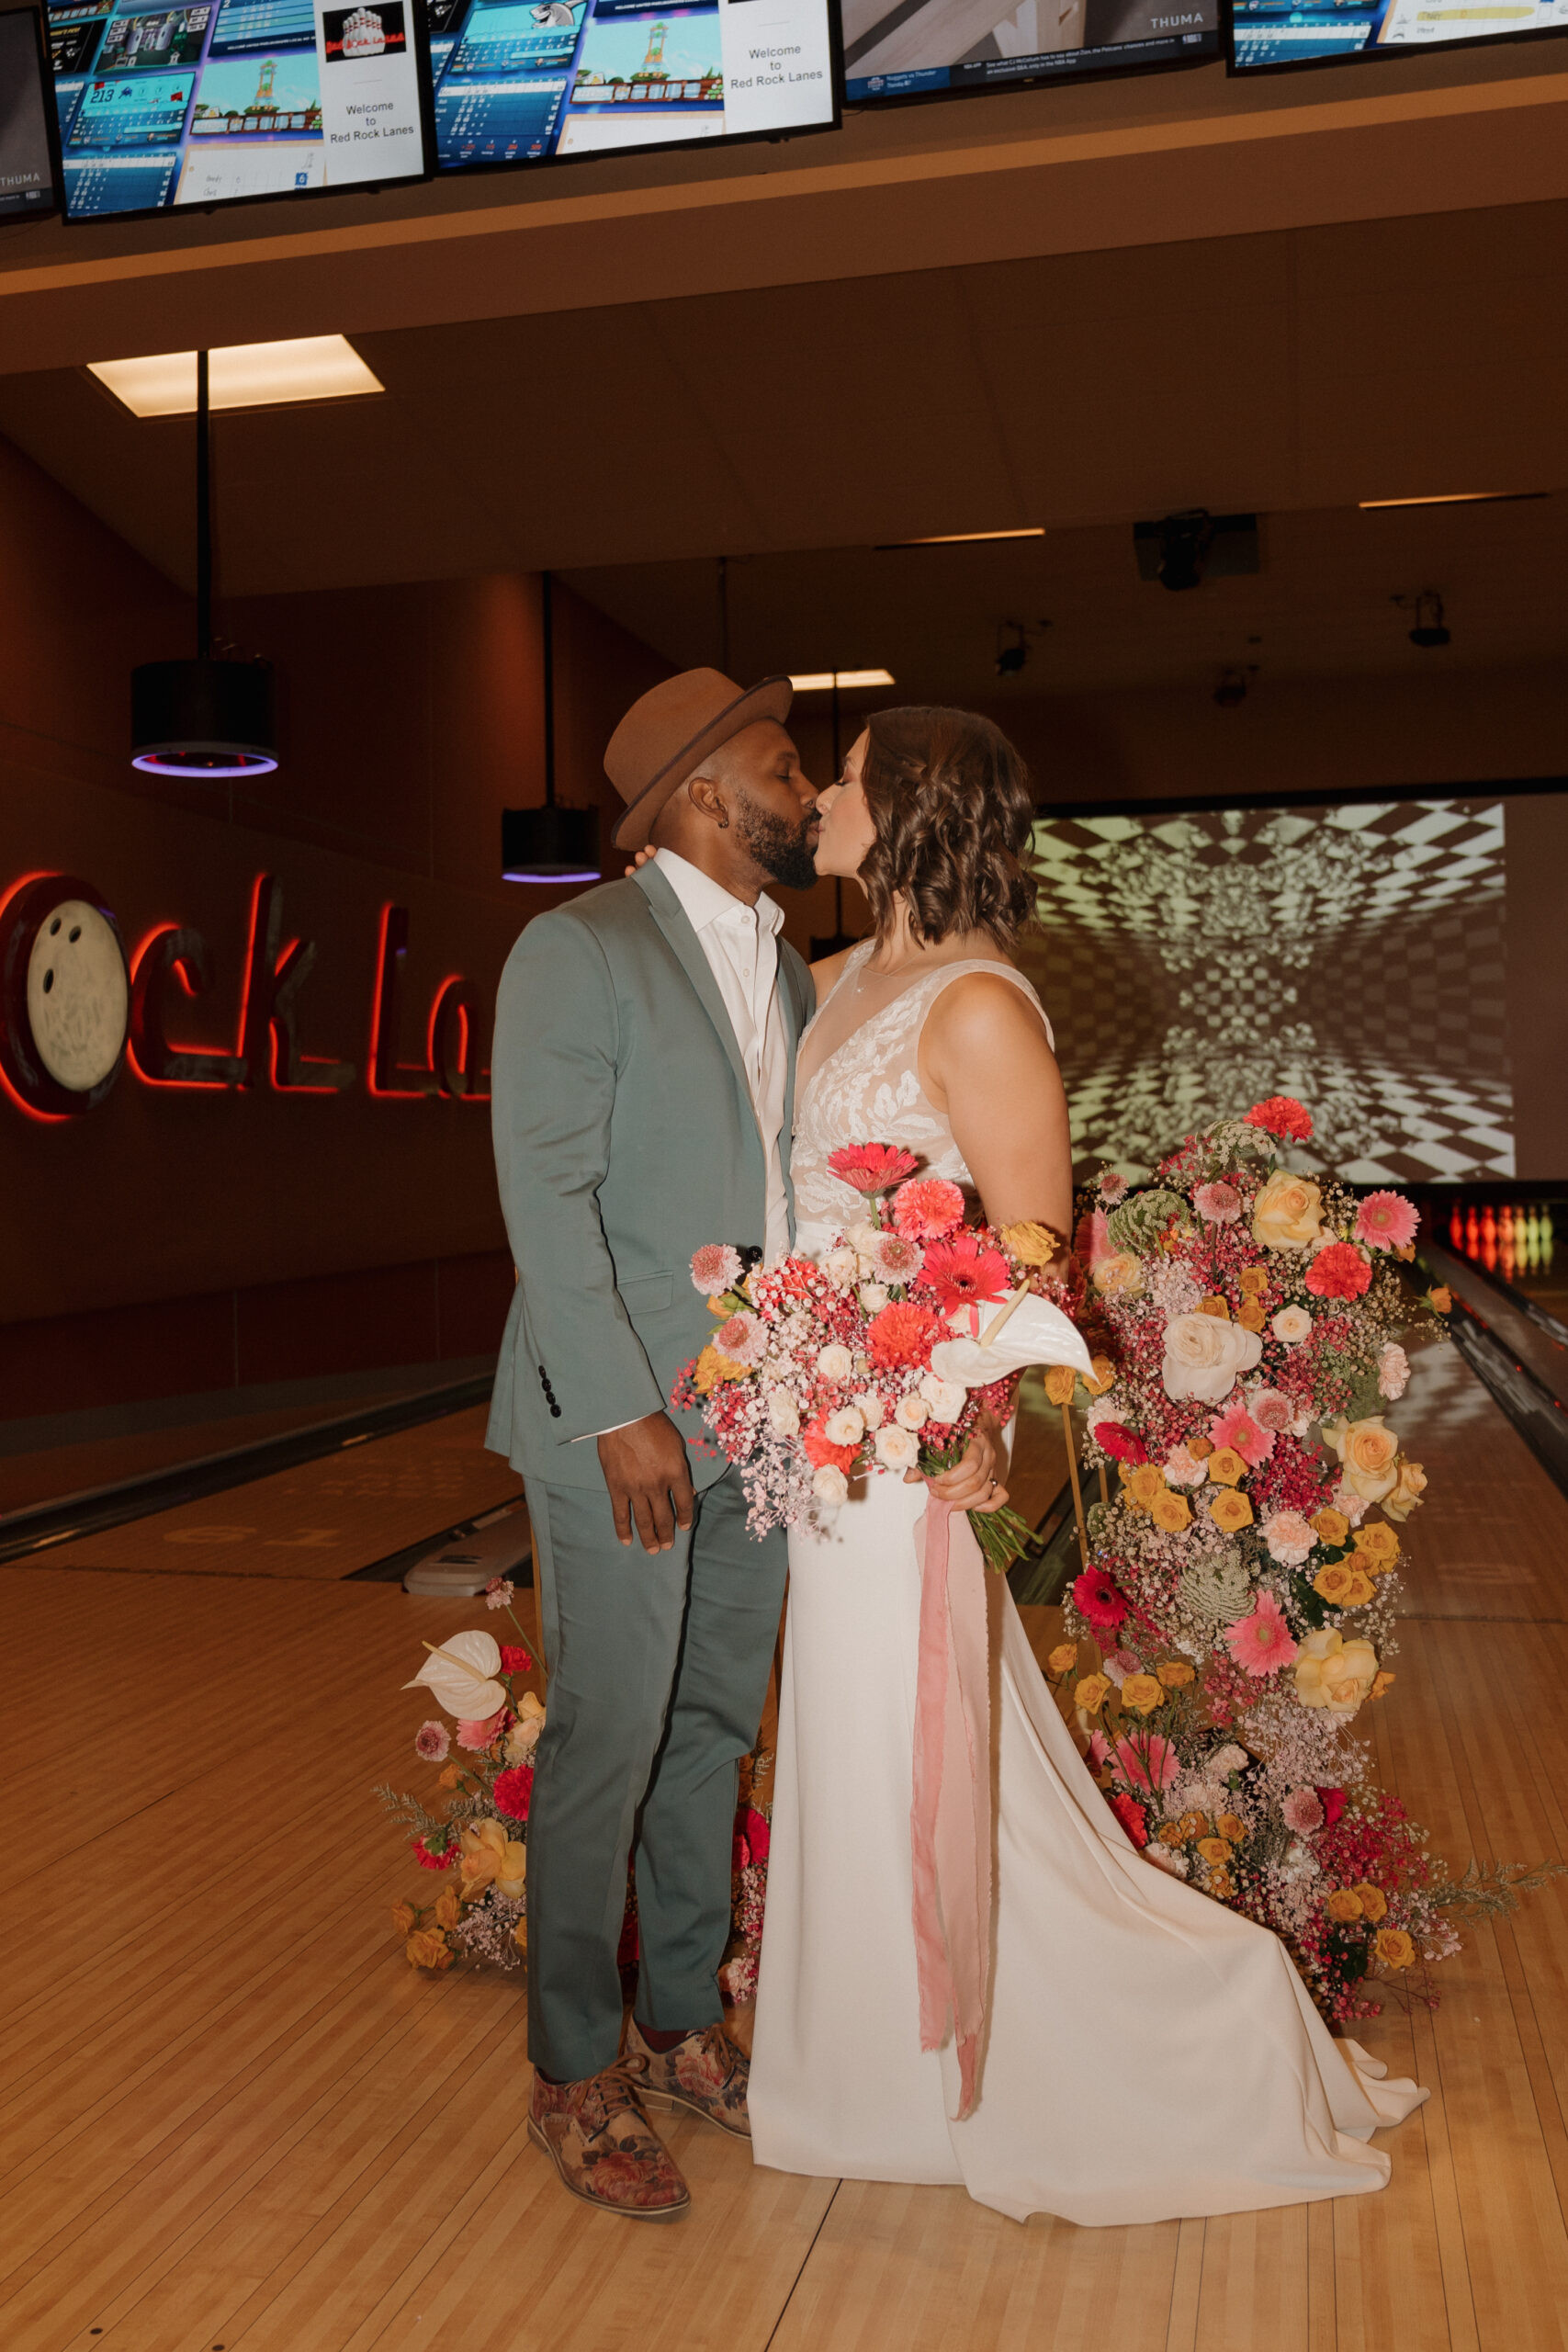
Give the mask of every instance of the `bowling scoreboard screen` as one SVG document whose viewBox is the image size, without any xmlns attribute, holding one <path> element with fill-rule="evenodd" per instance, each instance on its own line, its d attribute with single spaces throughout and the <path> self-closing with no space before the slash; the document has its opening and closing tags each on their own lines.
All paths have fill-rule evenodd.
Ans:
<svg viewBox="0 0 1568 2352">
<path fill-rule="evenodd" d="M 1010 8 L 1005 0 L 841 0 L 846 101 L 854 106 L 972 94 L 1043 81 L 1076 80 L 1208 62 L 1220 54 L 1219 0 L 1025 0 Z"/>
<path fill-rule="evenodd" d="M 836 126 L 839 117 L 829 0 L 703 0 L 703 4 L 657 7 L 644 0 L 432 0 L 429 16 L 439 169 L 446 173 L 703 141 L 764 137 Z"/>
<path fill-rule="evenodd" d="M 1234 0 L 1228 64 L 1235 74 L 1351 59 L 1394 55 L 1420 48 L 1450 48 L 1531 34 L 1568 31 L 1568 0 Z"/>
<path fill-rule="evenodd" d="M 431 170 L 428 83 L 414 21 L 418 0 L 363 0 L 352 6 L 324 6 L 321 0 L 194 0 L 192 5 L 148 8 L 142 0 L 57 0 L 46 11 L 69 220 L 417 180 Z"/>
</svg>

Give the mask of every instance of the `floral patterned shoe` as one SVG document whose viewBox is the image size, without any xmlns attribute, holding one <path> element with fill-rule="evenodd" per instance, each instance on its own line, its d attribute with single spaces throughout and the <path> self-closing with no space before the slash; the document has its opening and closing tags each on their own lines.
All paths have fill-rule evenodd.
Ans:
<svg viewBox="0 0 1568 2352">
<path fill-rule="evenodd" d="M 582 2082 L 555 2086 L 535 2073 L 528 2120 L 529 2136 L 552 2159 L 566 2189 L 590 2205 L 630 2218 L 671 2222 L 688 2211 L 691 2195 L 682 2174 L 649 2123 L 626 2070 L 617 2064 Z"/>
<path fill-rule="evenodd" d="M 628 2025 L 625 2069 L 637 2085 L 647 2106 L 661 2109 L 679 2109 L 714 2122 L 732 2136 L 750 2140 L 748 2105 L 749 2061 L 718 2023 L 689 2035 L 667 2053 L 654 2051 L 646 2043 L 634 2018 Z"/>
</svg>

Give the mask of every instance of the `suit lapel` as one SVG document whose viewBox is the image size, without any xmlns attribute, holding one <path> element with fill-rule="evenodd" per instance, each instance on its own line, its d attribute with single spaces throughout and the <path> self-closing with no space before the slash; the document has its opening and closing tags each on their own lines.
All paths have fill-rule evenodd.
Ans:
<svg viewBox="0 0 1568 2352">
<path fill-rule="evenodd" d="M 698 937 L 667 878 L 651 861 L 632 877 L 647 897 L 653 917 L 703 1004 L 725 1052 L 752 1124 L 756 1124 L 745 1067 L 726 1007 Z"/>
</svg>

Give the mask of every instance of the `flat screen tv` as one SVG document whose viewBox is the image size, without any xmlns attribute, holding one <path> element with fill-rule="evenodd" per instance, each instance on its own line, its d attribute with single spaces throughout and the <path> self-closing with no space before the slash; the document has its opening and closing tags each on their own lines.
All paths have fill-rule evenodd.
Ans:
<svg viewBox="0 0 1568 2352">
<path fill-rule="evenodd" d="M 1347 60 L 1393 56 L 1418 49 L 1450 48 L 1568 29 L 1568 0 L 1233 0 L 1227 66 L 1233 74 L 1276 71 Z"/>
<path fill-rule="evenodd" d="M 1220 54 L 1219 0 L 1023 0 L 1010 12 L 1005 0 L 842 0 L 845 100 L 854 106 L 968 94 L 1044 81 L 1081 79 L 1204 62 Z"/>
<path fill-rule="evenodd" d="M 430 175 L 432 149 L 428 79 L 417 16 L 423 0 L 358 0 L 352 6 L 322 5 L 322 0 L 183 0 L 183 5 L 147 7 L 144 0 L 55 0 L 48 14 L 68 220 L 80 220 L 419 180 Z"/>
<path fill-rule="evenodd" d="M 30 7 L 0 12 L 0 224 L 48 217 L 60 209 L 59 169 L 48 91 L 48 63 L 37 12 Z"/>
<path fill-rule="evenodd" d="M 697 0 L 697 4 L 660 7 L 645 0 L 430 0 L 431 53 L 439 169 L 463 171 L 715 141 L 768 137 L 835 127 L 839 119 L 831 0 Z"/>
</svg>

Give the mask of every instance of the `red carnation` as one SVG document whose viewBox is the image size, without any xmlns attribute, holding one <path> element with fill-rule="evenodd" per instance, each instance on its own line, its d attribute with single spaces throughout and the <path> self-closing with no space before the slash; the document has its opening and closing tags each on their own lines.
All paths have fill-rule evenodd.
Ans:
<svg viewBox="0 0 1568 2352">
<path fill-rule="evenodd" d="M 1082 1615 L 1089 1623 L 1102 1627 L 1117 1626 L 1128 1616 L 1129 1603 L 1112 1579 L 1102 1568 L 1089 1568 L 1077 1578 L 1072 1588 L 1075 1603 Z"/>
<path fill-rule="evenodd" d="M 450 1847 L 443 1853 L 433 1852 L 425 1844 L 423 1837 L 416 1837 L 409 1842 L 420 1867 L 433 1871 L 444 1871 L 450 1868 L 456 1857 L 456 1846 Z"/>
<path fill-rule="evenodd" d="M 937 1317 L 926 1308 L 908 1303 L 894 1303 L 881 1309 L 867 1327 L 867 1349 L 874 1364 L 883 1369 L 928 1364 L 930 1349 L 941 1327 Z"/>
<path fill-rule="evenodd" d="M 1316 1253 L 1307 1270 L 1304 1283 L 1309 1291 L 1322 1297 L 1353 1299 L 1369 1290 L 1371 1276 L 1370 1261 L 1362 1252 L 1348 1242 L 1334 1241 Z"/>
<path fill-rule="evenodd" d="M 1126 1793 L 1116 1793 L 1109 1797 L 1111 1808 L 1135 1846 L 1142 1848 L 1148 1843 L 1148 1830 L 1144 1808 Z"/>
<path fill-rule="evenodd" d="M 945 1314 L 966 1306 L 1000 1302 L 1010 1287 L 1008 1262 L 998 1250 L 983 1247 L 975 1236 L 961 1234 L 950 1242 L 935 1240 L 926 1246 L 921 1280 L 936 1293 L 940 1307 Z"/>
<path fill-rule="evenodd" d="M 1123 1425 L 1111 1421 L 1105 1421 L 1095 1425 L 1092 1434 L 1101 1449 L 1115 1458 L 1134 1466 L 1144 1464 L 1149 1459 L 1147 1449 L 1143 1439 Z"/>
<path fill-rule="evenodd" d="M 854 1465 L 858 1450 L 856 1445 L 834 1443 L 826 1437 L 826 1415 L 820 1415 L 801 1431 L 801 1442 L 807 1458 L 814 1467 L 834 1466 L 847 1474 Z"/>
<path fill-rule="evenodd" d="M 1336 1787 L 1318 1787 L 1314 1791 L 1324 1809 L 1325 1827 L 1332 1828 L 1339 1820 L 1345 1810 L 1347 1800 L 1344 1789 Z"/>
<path fill-rule="evenodd" d="M 492 1800 L 498 1811 L 513 1819 L 525 1822 L 528 1819 L 536 1769 L 531 1764 L 513 1768 L 499 1774 L 492 1786 Z"/>
<path fill-rule="evenodd" d="M 883 1144 L 872 1143 L 843 1147 L 829 1155 L 828 1164 L 830 1173 L 863 1195 L 874 1196 L 888 1190 L 913 1173 L 919 1163 L 915 1156 L 898 1148 Z"/>
<path fill-rule="evenodd" d="M 1245 1115 L 1245 1122 L 1283 1139 L 1302 1141 L 1311 1138 L 1314 1122 L 1311 1115 L 1298 1101 L 1285 1096 L 1273 1096 L 1255 1104 Z"/>
<path fill-rule="evenodd" d="M 508 1675 L 528 1673 L 534 1663 L 533 1657 L 526 1647 L 519 1645 L 502 1645 L 500 1652 L 502 1670 Z"/>
</svg>

